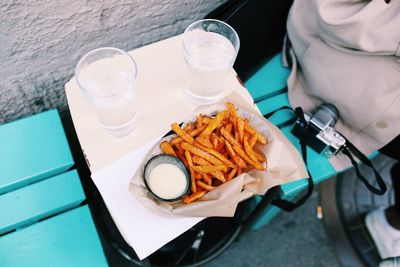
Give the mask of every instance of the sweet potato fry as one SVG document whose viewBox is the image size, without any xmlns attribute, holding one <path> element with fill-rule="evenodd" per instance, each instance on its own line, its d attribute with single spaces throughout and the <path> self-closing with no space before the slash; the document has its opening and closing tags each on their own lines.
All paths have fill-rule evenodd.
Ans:
<svg viewBox="0 0 400 267">
<path fill-rule="evenodd" d="M 203 125 L 203 118 L 202 114 L 198 114 L 197 117 L 197 128 L 201 128 Z"/>
<path fill-rule="evenodd" d="M 221 111 L 223 112 L 219 112 L 215 118 L 210 121 L 210 122 L 204 130 L 204 131 L 199 135 L 204 138 L 205 137 L 210 135 L 218 126 L 227 115 L 227 112 L 225 111 Z"/>
<path fill-rule="evenodd" d="M 226 172 L 227 170 L 227 166 L 225 165 L 217 165 L 199 166 L 194 166 L 196 165 L 192 166 L 192 169 L 197 172 L 203 173 L 210 173 L 219 171 L 223 171 Z"/>
<path fill-rule="evenodd" d="M 227 176 L 226 180 L 228 181 L 232 179 L 235 175 L 238 169 L 239 168 L 233 168 L 229 173 Z"/>
<path fill-rule="evenodd" d="M 245 131 L 246 131 L 251 135 L 255 135 L 257 133 L 251 125 L 246 121 L 244 121 L 244 127 Z"/>
<path fill-rule="evenodd" d="M 238 168 L 236 176 L 240 176 L 243 172 L 244 171 L 240 168 Z"/>
<path fill-rule="evenodd" d="M 190 123 L 187 123 L 183 129 L 186 133 L 188 133 L 194 129 L 195 127 L 194 123 L 192 122 L 188 122 Z"/>
<path fill-rule="evenodd" d="M 232 120 L 233 124 L 233 130 L 232 134 L 234 137 L 236 131 L 237 133 L 238 131 L 237 122 L 237 118 L 238 117 L 234 118 L 231 117 L 233 121 Z"/>
<path fill-rule="evenodd" d="M 233 124 L 231 123 L 230 123 L 226 125 L 225 128 L 228 133 L 231 133 L 232 131 Z"/>
<path fill-rule="evenodd" d="M 214 148 L 215 149 L 216 149 L 218 145 L 218 140 L 219 142 L 217 135 L 214 133 L 212 133 L 210 137 L 210 140 Z"/>
<path fill-rule="evenodd" d="M 200 157 L 196 155 L 193 155 L 192 159 L 194 164 L 202 166 L 212 165 L 212 164 L 203 158 Z"/>
<path fill-rule="evenodd" d="M 215 149 L 217 151 L 221 153 L 221 154 L 225 154 L 223 153 L 225 145 L 225 140 L 222 138 L 218 136 L 216 136 L 217 141 L 218 139 L 217 146 Z"/>
<path fill-rule="evenodd" d="M 178 150 L 176 150 L 177 157 L 182 161 L 186 168 L 190 167 L 189 166 L 184 154 L 185 153 Z"/>
<path fill-rule="evenodd" d="M 217 151 L 213 149 L 207 148 L 205 151 L 214 156 L 218 159 L 222 161 L 225 165 L 232 168 L 235 167 L 235 164 L 234 164 L 225 157 L 220 153 Z"/>
<path fill-rule="evenodd" d="M 234 137 L 236 141 L 240 143 L 239 134 L 238 130 L 237 132 L 236 130 L 235 133 Z"/>
<path fill-rule="evenodd" d="M 207 116 L 203 116 L 203 123 L 205 124 L 209 124 L 212 119 L 212 118 Z"/>
<path fill-rule="evenodd" d="M 180 127 L 177 123 L 173 123 L 171 126 L 172 130 L 179 136 L 188 143 L 193 145 L 194 141 L 193 137 L 192 137 Z"/>
<path fill-rule="evenodd" d="M 234 145 L 233 148 L 236 153 L 243 159 L 248 163 L 252 165 L 256 168 L 260 170 L 265 170 L 265 167 L 260 163 L 251 159 L 241 147 Z"/>
<path fill-rule="evenodd" d="M 212 185 L 212 180 L 208 174 L 206 173 L 201 173 L 203 180 L 207 183 L 205 184 Z"/>
<path fill-rule="evenodd" d="M 238 117 L 236 108 L 235 107 L 232 103 L 228 102 L 227 101 L 226 105 L 229 112 L 229 116 L 233 118 L 234 120 L 235 122 L 237 117 Z"/>
<path fill-rule="evenodd" d="M 180 143 L 178 143 L 173 146 L 178 158 L 184 163 L 185 167 L 189 168 L 187 167 L 189 166 L 184 154 L 185 152 L 180 145 Z"/>
<path fill-rule="evenodd" d="M 200 137 L 198 137 L 195 139 L 196 141 L 197 142 L 204 146 L 205 147 L 209 148 L 213 148 L 213 146 L 211 142 L 205 138 L 203 138 L 199 136 Z"/>
<path fill-rule="evenodd" d="M 223 155 L 225 156 L 223 157 L 227 157 L 228 156 L 224 155 L 224 149 L 225 145 L 224 141 L 220 141 L 215 149 L 215 150 Z"/>
<path fill-rule="evenodd" d="M 199 135 L 207 126 L 205 123 L 204 125 L 201 126 L 203 127 L 199 127 L 193 130 L 189 133 L 190 136 L 195 137 Z"/>
<path fill-rule="evenodd" d="M 267 144 L 267 140 L 259 133 L 256 133 L 257 139 L 258 142 L 264 145 Z"/>
<path fill-rule="evenodd" d="M 191 155 L 189 151 L 185 151 L 184 154 L 190 168 L 191 167 L 193 166 L 193 163 Z"/>
<path fill-rule="evenodd" d="M 225 141 L 226 149 L 231 158 L 233 158 L 236 154 L 233 149 L 230 143 L 226 140 Z"/>
<path fill-rule="evenodd" d="M 250 158 L 251 159 L 256 162 L 258 162 L 258 160 L 253 151 L 253 150 L 248 142 L 248 140 L 246 136 L 244 139 L 244 149 L 247 154 Z"/>
<path fill-rule="evenodd" d="M 249 143 L 252 148 L 253 148 L 256 143 L 258 138 L 257 139 L 257 135 L 254 135 L 249 139 Z"/>
<path fill-rule="evenodd" d="M 175 145 L 180 143 L 184 140 L 180 137 L 178 136 L 170 140 L 170 144 L 173 145 Z"/>
<path fill-rule="evenodd" d="M 228 153 L 238 167 L 243 169 L 248 167 L 247 166 L 247 165 L 243 159 L 239 157 L 233 149 L 229 142 L 225 140 L 226 148 L 228 152 Z"/>
<path fill-rule="evenodd" d="M 196 175 L 192 168 L 193 167 L 189 167 L 189 171 L 191 180 L 191 191 L 192 193 L 196 193 L 197 189 L 196 184 Z"/>
<path fill-rule="evenodd" d="M 192 195 L 185 196 L 183 199 L 183 202 L 186 204 L 188 204 L 194 201 L 203 197 L 207 192 L 208 191 L 197 191 L 197 192 L 192 194 Z"/>
<path fill-rule="evenodd" d="M 176 157 L 177 155 L 171 145 L 166 141 L 162 141 L 164 142 L 161 142 L 160 146 L 164 153 L 170 155 L 174 156 Z"/>
<path fill-rule="evenodd" d="M 215 157 L 221 161 L 226 165 L 229 167 L 234 167 L 236 166 L 225 157 L 222 154 L 215 150 L 211 148 L 206 147 L 201 144 L 200 145 L 197 141 L 196 143 L 195 141 L 194 146 L 210 154 Z M 215 165 L 220 165 L 218 164 L 212 163 Z"/>
<path fill-rule="evenodd" d="M 196 180 L 196 185 L 200 188 L 205 189 L 203 190 L 210 191 L 212 190 L 216 187 L 209 185 L 208 186 L 205 182 L 204 184 L 203 182 L 198 180 L 197 182 Z"/>
<path fill-rule="evenodd" d="M 181 147 L 185 150 L 187 150 L 191 153 L 200 157 L 201 157 L 215 165 L 223 165 L 223 162 L 207 152 L 186 142 L 182 142 Z"/>
<path fill-rule="evenodd" d="M 181 153 L 183 155 L 184 155 L 184 151 L 185 152 L 183 148 L 181 147 L 181 143 L 176 144 L 174 145 L 175 149 L 175 151 Z"/>
<path fill-rule="evenodd" d="M 237 141 L 236 140 L 225 128 L 221 128 L 221 134 L 230 144 L 240 146 L 242 145 Z"/>
<path fill-rule="evenodd" d="M 215 178 L 221 181 L 221 182 L 225 182 L 226 181 L 225 177 L 223 173 L 219 171 L 215 171 L 217 172 L 212 172 L 211 175 Z"/>
<path fill-rule="evenodd" d="M 252 135 L 257 135 L 257 141 L 264 145 L 268 143 L 267 142 L 266 140 L 261 134 L 254 130 L 254 128 L 246 121 L 244 121 L 244 127 L 245 131 L 247 131 L 250 135 L 254 136 Z"/>
<path fill-rule="evenodd" d="M 220 128 L 225 126 L 229 121 L 227 117 L 225 117 L 217 127 L 217 129 L 221 129 Z"/>
<path fill-rule="evenodd" d="M 202 158 L 198 156 L 194 155 L 192 158 L 193 159 L 193 163 L 202 166 L 208 166 L 212 165 L 211 163 Z M 215 178 L 224 182 L 225 182 L 225 180 L 224 176 L 222 172 L 217 171 L 215 172 L 211 172 L 210 175 L 211 175 Z M 204 175 L 203 178 L 204 180 Z"/>
<path fill-rule="evenodd" d="M 207 147 L 197 142 L 196 141 L 193 145 L 196 147 L 205 151 L 208 149 Z"/>
<path fill-rule="evenodd" d="M 259 162 L 261 162 L 261 163 L 266 161 L 266 157 L 265 154 L 258 149 L 257 148 L 253 148 L 253 151 Z"/>
<path fill-rule="evenodd" d="M 202 179 L 202 174 L 198 172 L 195 172 L 195 179 L 198 180 Z"/>
<path fill-rule="evenodd" d="M 242 142 L 243 142 L 244 132 L 244 122 L 239 116 L 237 119 L 237 125 L 238 131 L 239 141 Z"/>
<path fill-rule="evenodd" d="M 227 150 L 227 149 L 224 148 L 220 153 L 222 153 L 223 156 L 227 158 L 229 158 L 229 154 Z"/>
</svg>

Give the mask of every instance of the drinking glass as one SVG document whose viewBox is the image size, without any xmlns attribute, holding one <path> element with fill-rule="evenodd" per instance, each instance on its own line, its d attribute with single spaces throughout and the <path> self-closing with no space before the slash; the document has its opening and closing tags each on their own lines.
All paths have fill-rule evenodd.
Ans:
<svg viewBox="0 0 400 267">
<path fill-rule="evenodd" d="M 96 111 L 99 122 L 106 132 L 114 136 L 122 136 L 127 134 L 134 129 L 136 116 L 135 103 L 135 82 L 137 75 L 137 67 L 133 58 L 126 51 L 111 47 L 103 47 L 91 51 L 82 57 L 76 67 L 75 72 L 76 81 L 85 97 Z"/>
<path fill-rule="evenodd" d="M 240 41 L 237 33 L 231 26 L 222 21 L 211 19 L 207 19 L 194 22 L 186 28 L 183 38 L 183 53 L 187 68 L 186 77 L 186 91 L 189 98 L 194 104 L 208 104 L 216 102 L 222 97 L 225 81 L 228 75 L 231 70 L 237 55 L 240 45 Z"/>
</svg>

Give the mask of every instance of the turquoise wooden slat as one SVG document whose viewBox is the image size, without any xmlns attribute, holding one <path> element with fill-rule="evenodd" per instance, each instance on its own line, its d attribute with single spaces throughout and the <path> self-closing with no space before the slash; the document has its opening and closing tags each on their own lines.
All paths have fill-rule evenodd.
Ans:
<svg viewBox="0 0 400 267">
<path fill-rule="evenodd" d="M 22 187 L 28 184 L 63 172 L 69 169 L 73 164 L 73 159 L 68 144 L 57 110 L 52 110 L 6 124 L 0 125 L 0 160 L 1 164 L 0 173 L 0 194 Z"/>
<path fill-rule="evenodd" d="M 257 103 L 257 105 L 263 115 L 274 111 L 284 106 L 291 106 L 288 100 L 288 96 L 287 92 L 285 92 L 267 99 L 261 101 Z"/>
<path fill-rule="evenodd" d="M 251 228 L 252 230 L 256 230 L 262 227 L 270 222 L 281 210 L 275 206 L 271 205 L 268 205 L 263 213 L 258 219 L 258 220 L 254 222 L 251 226 Z M 284 196 L 283 198 L 290 201 L 294 199 L 296 195 L 293 195 L 289 196 Z"/>
<path fill-rule="evenodd" d="M 0 237 L 0 266 L 15 267 L 25 266 L 36 267 L 52 266 L 63 267 L 91 267 L 108 266 L 89 210 L 87 205 L 67 212 L 32 225 L 19 231 L 13 232 Z"/>
<path fill-rule="evenodd" d="M 260 229 L 262 227 L 268 224 L 281 210 L 278 208 L 272 205 L 268 205 L 265 210 L 255 223 L 251 225 L 251 229 L 254 230 Z"/>
<path fill-rule="evenodd" d="M 284 106 L 290 106 L 290 104 L 288 100 L 287 94 L 286 92 L 261 101 L 256 104 L 260 110 L 263 115 L 267 114 L 271 112 L 275 111 Z M 272 115 L 269 119 L 272 123 L 278 126 L 280 126 L 294 119 L 294 113 L 288 110 L 281 110 Z"/>
<path fill-rule="evenodd" d="M 286 80 L 291 70 L 283 67 L 281 61 L 281 52 L 272 58 L 244 83 L 246 87 L 256 102 L 282 92 L 282 89 L 286 87 Z"/>
<path fill-rule="evenodd" d="M 20 228 L 44 218 L 78 206 L 81 203 L 85 200 L 85 195 L 82 188 L 79 177 L 75 169 L 66 173 L 46 179 L 22 188 L 0 195 L 0 235 L 9 231 Z"/>
<path fill-rule="evenodd" d="M 290 122 L 294 122 L 295 118 L 293 112 L 292 112 L 288 110 L 280 110 L 270 117 L 269 120 L 271 122 L 277 126 L 280 127 L 286 126 L 287 125 L 292 123 Z"/>
</svg>

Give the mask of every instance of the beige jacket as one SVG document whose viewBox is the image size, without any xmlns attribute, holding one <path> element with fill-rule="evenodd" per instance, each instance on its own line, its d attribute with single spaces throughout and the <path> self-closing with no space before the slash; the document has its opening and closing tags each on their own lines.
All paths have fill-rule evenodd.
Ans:
<svg viewBox="0 0 400 267">
<path fill-rule="evenodd" d="M 384 0 L 295 0 L 289 14 L 287 24 L 288 36 L 292 45 L 290 55 L 284 55 L 284 60 L 291 55 L 293 63 L 292 72 L 288 79 L 289 99 L 293 107 L 302 106 L 308 113 L 323 102 L 334 104 L 338 108 L 341 118 L 335 128 L 349 139 L 363 152 L 367 154 L 380 148 L 400 134 L 400 0 L 392 0 L 390 4 L 386 4 Z M 332 157 L 331 162 L 338 171 L 349 166 L 350 162 L 342 156 Z"/>
</svg>

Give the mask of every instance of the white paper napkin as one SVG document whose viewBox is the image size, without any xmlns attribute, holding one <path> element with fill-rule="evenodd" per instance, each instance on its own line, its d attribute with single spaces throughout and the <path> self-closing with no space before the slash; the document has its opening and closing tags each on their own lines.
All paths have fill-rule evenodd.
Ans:
<svg viewBox="0 0 400 267">
<path fill-rule="evenodd" d="M 128 244 L 133 248 L 140 259 L 144 259 L 167 243 L 186 231 L 203 219 L 198 217 L 182 217 L 170 218 L 162 217 L 154 213 L 142 206 L 128 190 L 130 181 L 148 151 L 159 139 L 156 139 L 139 148 L 120 159 L 97 171 L 92 174 L 92 178 L 101 194 L 114 221 L 122 235 Z"/>
</svg>

